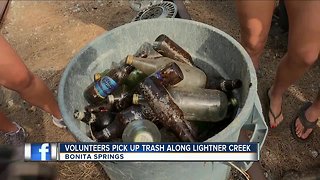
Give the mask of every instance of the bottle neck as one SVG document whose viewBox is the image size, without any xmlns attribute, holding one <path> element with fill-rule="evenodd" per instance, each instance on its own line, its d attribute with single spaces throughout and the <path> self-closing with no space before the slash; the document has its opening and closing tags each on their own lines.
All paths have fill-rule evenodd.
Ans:
<svg viewBox="0 0 320 180">
<path fill-rule="evenodd" d="M 143 101 L 144 103 L 144 99 L 145 100 L 143 96 L 139 94 L 133 94 L 132 103 L 136 105 L 141 104 Z"/>
<path fill-rule="evenodd" d="M 86 123 L 89 124 L 90 122 L 94 122 L 96 120 L 96 116 L 93 114 L 89 112 L 77 111 L 75 111 L 74 114 L 74 118 L 81 121 Z"/>
</svg>

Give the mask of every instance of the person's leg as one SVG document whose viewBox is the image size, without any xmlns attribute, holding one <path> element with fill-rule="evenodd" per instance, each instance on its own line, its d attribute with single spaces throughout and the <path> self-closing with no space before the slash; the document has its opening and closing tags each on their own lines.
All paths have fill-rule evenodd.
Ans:
<svg viewBox="0 0 320 180">
<path fill-rule="evenodd" d="M 3 37 L 0 36 L 0 55 L 1 53 L 0 62 L 0 85 L 17 92 L 21 95 L 21 97 L 30 103 L 40 108 L 49 113 L 55 117 L 59 119 L 61 118 L 61 114 L 56 101 L 52 93 L 41 79 L 36 76 L 29 71 L 20 58 Z"/>
<path fill-rule="evenodd" d="M 305 115 L 307 120 L 311 122 L 315 122 L 320 116 L 320 91 L 319 89 L 318 95 L 316 99 L 310 107 L 306 110 Z M 297 119 L 296 124 L 296 132 L 297 136 L 301 138 L 301 139 L 305 139 L 309 136 L 312 131 L 312 129 L 309 129 L 304 132 L 304 127 L 299 119 L 298 121 Z"/>
<path fill-rule="evenodd" d="M 271 24 L 272 17 L 275 5 L 275 2 L 270 0 L 262 1 L 247 1 L 237 0 L 236 3 L 238 15 L 241 31 L 241 44 L 246 50 L 250 56 L 255 67 L 257 70 L 259 65 L 259 60 L 264 48 L 268 35 Z"/>
<path fill-rule="evenodd" d="M 287 54 L 283 57 L 278 67 L 274 83 L 270 91 L 270 108 L 273 113 L 277 115 L 277 114 L 281 113 L 282 97 L 287 88 L 291 85 L 303 75 L 316 60 L 317 60 L 320 48 L 320 10 L 320 1 L 286 1 L 286 5 L 289 18 L 289 33 L 288 50 Z M 270 127 L 276 127 L 283 119 L 282 115 L 275 120 L 269 112 Z"/>
<path fill-rule="evenodd" d="M 18 130 L 16 126 L 1 112 L 0 113 L 0 131 L 3 132 L 7 133 L 8 132 L 12 132 Z"/>
</svg>

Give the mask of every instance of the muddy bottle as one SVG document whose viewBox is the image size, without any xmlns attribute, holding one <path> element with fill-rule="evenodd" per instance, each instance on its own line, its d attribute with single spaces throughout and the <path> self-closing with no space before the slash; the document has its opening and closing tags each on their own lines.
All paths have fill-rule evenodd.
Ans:
<svg viewBox="0 0 320 180">
<path fill-rule="evenodd" d="M 85 108 L 86 112 L 94 113 L 105 112 L 109 112 L 112 108 L 112 104 L 108 103 L 101 103 L 103 104 L 94 105 L 96 104 L 91 104 L 86 106 Z"/>
<path fill-rule="evenodd" d="M 149 120 L 153 122 L 158 126 L 162 126 L 159 122 L 159 121 L 157 117 L 154 113 L 150 106 L 149 106 L 147 102 L 143 97 L 142 95 L 138 94 L 133 94 L 132 99 L 132 104 L 135 105 L 140 105 L 142 110 L 141 111 L 144 117 Z"/>
<path fill-rule="evenodd" d="M 179 139 L 171 130 L 164 127 L 160 129 L 161 138 L 162 142 L 178 142 L 179 140 Z"/>
<path fill-rule="evenodd" d="M 194 64 L 191 55 L 167 36 L 163 34 L 159 35 L 161 36 L 158 36 L 153 44 L 153 48 L 159 53 L 166 57 L 176 60 L 189 65 L 189 66 L 193 66 Z"/>
<path fill-rule="evenodd" d="M 124 110 L 117 114 L 114 120 L 107 127 L 102 130 L 98 132 L 93 132 L 94 137 L 99 141 L 109 141 L 114 138 L 120 138 L 127 124 L 135 120 L 139 119 L 143 119 L 143 116 L 141 112 L 141 107 L 139 106 L 130 106 L 130 107 L 125 110 Z"/>
<path fill-rule="evenodd" d="M 183 112 L 185 119 L 191 121 L 203 121 L 216 122 L 220 121 L 224 119 L 227 113 L 228 107 L 228 100 L 226 94 L 223 92 L 218 90 L 206 89 L 196 88 L 198 89 L 176 88 L 169 88 L 168 90 L 174 101 L 179 107 Z M 144 102 L 144 97 L 140 95 L 134 94 L 133 97 L 133 104 L 140 104 Z"/>
<path fill-rule="evenodd" d="M 230 80 L 225 79 L 221 77 L 217 77 L 215 78 L 209 82 L 208 83 L 207 87 L 210 89 L 215 89 L 220 90 L 225 92 L 229 92 L 235 89 L 241 88 L 242 86 L 242 81 L 238 79 Z"/>
<path fill-rule="evenodd" d="M 168 128 L 172 130 L 182 141 L 187 141 L 196 142 L 196 137 L 195 139 L 196 134 L 195 130 L 189 122 L 184 120 L 183 113 L 181 109 L 177 106 L 169 94 L 165 87 L 169 85 L 161 80 L 163 79 L 158 79 L 153 76 L 149 76 L 151 77 L 146 78 L 144 82 L 139 84 L 139 91 L 144 97 L 147 101 L 154 113 L 158 118 L 160 122 L 163 126 Z"/>
<path fill-rule="evenodd" d="M 88 111 L 82 112 L 84 111 L 77 111 L 77 109 L 74 113 L 74 118 L 83 122 L 89 125 L 89 124 L 94 123 L 96 127 L 96 129 L 102 129 L 109 125 L 112 120 L 109 114 L 105 112 L 94 113 L 86 112 Z"/>
<path fill-rule="evenodd" d="M 132 98 L 133 94 L 129 92 L 125 92 L 127 93 L 122 93 L 118 95 L 108 95 L 107 100 L 108 98 L 108 103 L 113 105 L 113 111 L 122 111 L 122 110 L 127 108 L 132 105 Z"/>
<path fill-rule="evenodd" d="M 118 88 L 123 82 L 123 80 L 127 78 L 130 73 L 134 70 L 134 67 L 129 65 L 123 65 L 118 68 L 110 70 L 105 77 L 98 74 L 95 75 L 95 82 L 90 85 L 84 92 L 84 95 L 87 101 L 92 104 L 98 104 L 104 101 L 107 96 L 108 95 Z"/>
<path fill-rule="evenodd" d="M 180 68 L 183 73 L 184 77 L 184 80 L 183 80 L 175 85 L 175 86 L 180 87 L 195 87 L 204 88 L 206 84 L 207 78 L 206 74 L 201 70 L 198 68 L 189 66 L 186 64 L 172 60 L 172 59 L 166 57 L 154 58 L 139 58 L 132 56 L 129 55 L 126 60 L 126 64 L 129 64 L 135 67 L 143 72 L 148 75 L 149 75 L 160 69 L 162 67 L 171 62 L 175 62 Z"/>
<path fill-rule="evenodd" d="M 96 116 L 92 113 L 84 111 L 86 112 L 84 112 L 76 110 L 75 110 L 74 114 L 74 118 L 83 122 L 87 124 L 91 124 L 90 123 L 95 121 L 96 120 Z"/>
<path fill-rule="evenodd" d="M 222 120 L 226 117 L 228 109 L 228 104 L 229 106 L 227 95 L 223 92 L 218 90 L 197 88 L 196 89 L 178 88 L 170 88 L 169 91 L 170 95 L 172 96 L 174 100 L 182 110 L 184 114 L 185 119 L 192 121 L 202 121 L 217 122 Z"/>
</svg>

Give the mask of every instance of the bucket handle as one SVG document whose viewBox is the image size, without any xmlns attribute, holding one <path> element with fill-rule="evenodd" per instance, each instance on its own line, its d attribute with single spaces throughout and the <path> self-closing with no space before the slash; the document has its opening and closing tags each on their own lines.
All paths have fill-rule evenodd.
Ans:
<svg viewBox="0 0 320 180">
<path fill-rule="evenodd" d="M 260 156 L 260 152 L 266 138 L 268 130 L 268 126 L 266 125 L 262 111 L 261 105 L 258 94 L 256 92 L 256 97 L 252 111 L 252 113 L 249 117 L 245 124 L 243 126 L 241 130 L 245 130 L 252 131 L 249 142 L 255 142 L 259 143 L 259 148 L 258 156 Z M 253 162 L 234 162 L 235 165 L 241 169 L 247 171 L 251 166 Z"/>
</svg>

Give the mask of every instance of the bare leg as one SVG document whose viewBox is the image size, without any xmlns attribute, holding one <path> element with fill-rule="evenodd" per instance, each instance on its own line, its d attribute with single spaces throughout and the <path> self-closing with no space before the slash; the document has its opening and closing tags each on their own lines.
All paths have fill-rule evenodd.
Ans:
<svg viewBox="0 0 320 180">
<path fill-rule="evenodd" d="M 52 93 L 41 79 L 31 73 L 23 63 L 21 59 L 6 41 L 3 37 L 0 37 L 0 55 L 1 53 L 0 62 L 0 84 L 9 89 L 17 91 L 23 99 L 51 114 L 57 118 L 61 119 L 61 114 L 56 101 Z"/>
<path fill-rule="evenodd" d="M 275 81 L 272 87 L 270 94 L 270 101 L 271 99 L 270 107 L 274 114 L 279 114 L 281 110 L 282 101 L 282 97 L 287 88 L 291 85 L 302 76 L 317 59 L 319 53 L 320 47 L 320 21 L 319 23 L 320 16 L 320 1 L 286 1 L 286 5 L 288 13 L 289 19 L 289 33 L 288 52 L 282 59 L 277 70 Z M 278 118 L 275 121 L 269 112 L 270 123 L 271 127 L 276 127 L 283 119 L 283 117 Z"/>
<path fill-rule="evenodd" d="M 311 122 L 313 122 L 317 120 L 320 116 L 320 89 L 318 95 L 318 96 L 312 105 L 306 110 L 305 115 L 307 119 Z M 305 139 L 309 136 L 312 131 L 312 129 L 308 129 L 305 133 L 303 133 L 304 129 L 304 126 L 302 125 L 300 120 L 297 120 L 296 123 L 296 133 L 300 138 Z"/>
<path fill-rule="evenodd" d="M 259 60 L 264 48 L 268 35 L 270 29 L 273 12 L 275 6 L 275 2 L 270 0 L 262 1 L 245 1 L 237 0 L 236 2 L 238 15 L 241 29 L 241 43 L 244 47 L 250 56 L 254 65 L 255 69 L 258 69 L 259 64 Z"/>
</svg>

